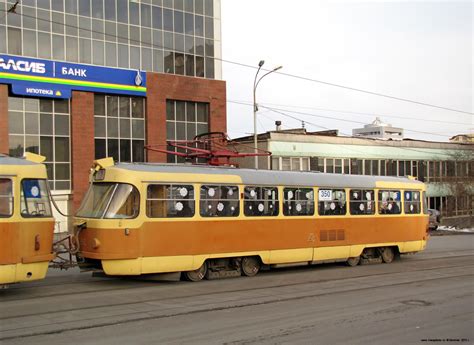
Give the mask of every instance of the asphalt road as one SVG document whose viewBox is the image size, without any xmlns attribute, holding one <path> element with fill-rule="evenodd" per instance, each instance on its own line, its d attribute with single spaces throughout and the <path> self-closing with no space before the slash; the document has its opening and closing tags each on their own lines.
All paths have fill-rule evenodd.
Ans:
<svg viewBox="0 0 474 345">
<path fill-rule="evenodd" d="M 348 267 L 338 264 L 282 269 L 263 272 L 252 278 L 243 277 L 194 283 L 184 282 L 155 282 L 93 277 L 87 273 L 52 271 L 44 281 L 15 285 L 6 290 L 0 290 L 0 344 L 188 344 L 423 344 L 435 342 L 474 343 L 474 279 L 474 235 L 460 235 L 454 236 L 432 237 L 426 252 L 407 256 L 393 263 Z"/>
</svg>

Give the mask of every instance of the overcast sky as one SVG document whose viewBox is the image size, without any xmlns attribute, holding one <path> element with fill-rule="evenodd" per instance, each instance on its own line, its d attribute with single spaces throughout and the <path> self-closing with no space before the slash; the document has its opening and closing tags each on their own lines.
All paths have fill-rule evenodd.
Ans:
<svg viewBox="0 0 474 345">
<path fill-rule="evenodd" d="M 222 59 L 255 66 L 263 59 L 268 70 L 283 64 L 282 72 L 474 113 L 473 62 L 474 18 L 474 1 L 407 1 L 389 2 L 385 1 L 255 0 L 222 0 Z M 257 90 L 257 102 L 261 105 L 258 115 L 258 132 L 274 129 L 274 120 L 281 120 L 284 128 L 301 127 L 301 122 L 262 107 L 285 109 L 283 113 L 305 120 L 307 130 L 339 129 L 341 134 L 351 134 L 353 129 L 363 125 L 347 121 L 370 123 L 378 116 L 384 121 L 405 129 L 405 137 L 446 142 L 454 134 L 474 132 L 474 115 L 465 114 L 398 101 L 293 78 L 273 73 L 262 80 Z M 229 135 L 233 138 L 253 133 L 253 106 L 236 104 L 231 102 L 252 103 L 253 82 L 256 70 L 223 62 L 223 78 L 227 83 L 227 114 Z M 413 132 L 409 130 L 432 133 L 428 134 Z"/>
</svg>

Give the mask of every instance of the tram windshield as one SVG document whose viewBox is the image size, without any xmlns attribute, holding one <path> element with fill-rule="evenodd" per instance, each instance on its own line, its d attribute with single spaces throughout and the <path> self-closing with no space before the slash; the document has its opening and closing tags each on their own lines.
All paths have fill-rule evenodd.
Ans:
<svg viewBox="0 0 474 345">
<path fill-rule="evenodd" d="M 123 219 L 130 218 L 134 218 L 138 215 L 139 209 L 139 194 L 137 189 L 133 186 L 129 184 L 100 182 L 91 184 L 87 193 L 76 215 L 77 217 L 92 218 Z"/>
<path fill-rule="evenodd" d="M 24 217 L 52 217 L 52 213 L 49 196 L 49 192 L 47 186 L 47 181 L 40 179 L 24 179 L 21 183 L 21 215 Z"/>
</svg>

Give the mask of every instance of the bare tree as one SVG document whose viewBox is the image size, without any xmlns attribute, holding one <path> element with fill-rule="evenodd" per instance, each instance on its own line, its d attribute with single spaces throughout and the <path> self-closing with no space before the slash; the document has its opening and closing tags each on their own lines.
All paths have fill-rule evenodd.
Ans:
<svg viewBox="0 0 474 345">
<path fill-rule="evenodd" d="M 468 143 L 465 149 L 454 150 L 450 152 L 450 158 L 446 163 L 446 169 L 439 181 L 447 188 L 450 196 L 447 197 L 447 214 L 455 216 L 458 220 L 457 225 L 474 227 L 474 145 Z"/>
</svg>

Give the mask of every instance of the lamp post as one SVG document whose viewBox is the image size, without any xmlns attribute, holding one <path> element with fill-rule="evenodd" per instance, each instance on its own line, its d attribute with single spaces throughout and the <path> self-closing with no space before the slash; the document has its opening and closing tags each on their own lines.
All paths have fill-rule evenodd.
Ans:
<svg viewBox="0 0 474 345">
<path fill-rule="evenodd" d="M 255 165 L 255 169 L 258 169 L 258 151 L 257 144 L 258 146 L 257 135 L 257 115 L 258 107 L 256 101 L 256 90 L 259 83 L 263 78 L 269 74 L 274 72 L 282 68 L 282 66 L 279 66 L 270 71 L 269 71 L 263 75 L 257 80 L 258 75 L 264 63 L 264 60 L 260 60 L 260 61 L 258 65 L 258 69 L 256 73 L 254 81 L 253 93 L 253 97 L 254 119 L 254 141 Z"/>
</svg>

